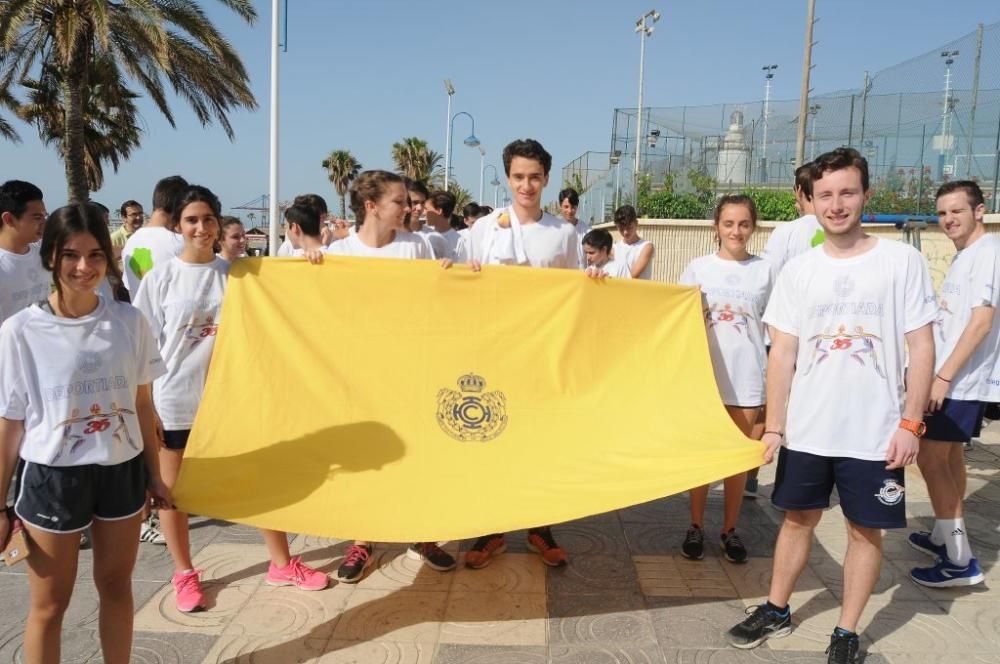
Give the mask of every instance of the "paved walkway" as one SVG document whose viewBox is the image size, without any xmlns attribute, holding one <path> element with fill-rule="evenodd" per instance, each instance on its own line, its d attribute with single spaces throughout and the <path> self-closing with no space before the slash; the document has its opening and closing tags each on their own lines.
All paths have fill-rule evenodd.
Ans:
<svg viewBox="0 0 1000 664">
<path fill-rule="evenodd" d="M 825 662 L 824 650 L 837 617 L 846 534 L 838 508 L 825 515 L 817 531 L 818 540 L 792 602 L 794 634 L 749 652 L 732 649 L 725 644 L 722 632 L 741 618 L 745 606 L 761 601 L 766 592 L 780 516 L 765 499 L 745 502 L 741 529 L 752 557 L 747 565 L 729 565 L 712 546 L 703 562 L 685 561 L 677 552 L 688 522 L 686 498 L 675 497 L 559 526 L 555 534 L 571 555 L 569 567 L 551 570 L 524 549 L 524 532 L 509 536 L 510 551 L 482 571 L 433 572 L 409 560 L 401 547 L 377 549 L 378 564 L 357 586 L 337 585 L 316 594 L 264 585 L 265 551 L 254 529 L 207 520 L 193 522 L 192 543 L 212 608 L 189 616 L 176 612 L 168 583 L 172 566 L 164 548 L 143 544 L 135 574 L 136 623 L 134 662 L 185 663 L 279 664 L 302 662 L 377 664 L 727 664 L 739 662 Z M 973 589 L 932 591 L 913 584 L 906 575 L 909 567 L 929 560 L 906 545 L 904 531 L 892 532 L 886 539 L 886 562 L 862 624 L 867 663 L 1000 663 L 1000 529 L 1000 426 L 997 422 L 969 454 L 967 521 L 974 547 L 987 574 L 987 583 Z M 96 631 L 97 605 L 89 571 L 90 551 L 81 552 L 81 575 L 64 627 L 63 662 L 100 662 Z M 0 662 L 22 662 L 21 641 L 28 594 L 24 568 L 0 569 Z M 333 574 L 346 545 L 300 535 L 291 546 L 309 563 Z M 919 471 L 908 469 L 907 500 L 911 527 L 929 528 L 932 514 Z M 711 492 L 707 532 L 719 531 L 721 492 Z M 765 493 L 770 489 L 773 466 L 762 472 Z"/>
</svg>

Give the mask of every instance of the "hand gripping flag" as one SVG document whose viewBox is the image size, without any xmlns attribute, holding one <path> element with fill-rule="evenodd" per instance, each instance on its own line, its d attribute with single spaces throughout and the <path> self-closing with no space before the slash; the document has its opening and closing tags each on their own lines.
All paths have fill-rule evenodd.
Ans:
<svg viewBox="0 0 1000 664">
<path fill-rule="evenodd" d="M 241 259 L 231 270 L 208 382 L 185 454 L 174 498 L 188 512 L 272 529 L 330 537 L 397 542 L 456 539 L 566 521 L 660 498 L 744 471 L 762 463 L 762 444 L 745 439 L 726 413 L 714 382 L 698 289 L 631 280 L 591 280 L 579 271 L 487 266 L 478 274 L 461 265 L 445 270 L 433 261 L 327 257 L 318 267 L 301 260 Z"/>
</svg>

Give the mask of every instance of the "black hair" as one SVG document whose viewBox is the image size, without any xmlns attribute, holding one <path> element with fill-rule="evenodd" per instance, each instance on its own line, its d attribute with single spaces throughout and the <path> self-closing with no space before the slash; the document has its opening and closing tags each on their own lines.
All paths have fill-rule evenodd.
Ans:
<svg viewBox="0 0 1000 664">
<path fill-rule="evenodd" d="M 537 161 L 542 165 L 544 174 L 548 175 L 551 169 L 552 161 L 552 157 L 539 142 L 533 139 L 519 139 L 510 143 L 504 148 L 502 157 L 505 173 L 509 178 L 511 162 L 514 157 L 520 157 Z"/>
<path fill-rule="evenodd" d="M 794 187 L 801 190 L 807 199 L 811 201 L 812 195 L 811 163 L 806 163 L 797 167 L 794 173 L 795 181 Z"/>
<path fill-rule="evenodd" d="M 613 239 L 611 233 L 605 229 L 592 229 L 585 234 L 582 240 L 582 244 L 590 246 L 599 249 L 604 249 L 610 253 L 613 245 Z"/>
<path fill-rule="evenodd" d="M 635 208 L 631 205 L 624 205 L 615 210 L 613 217 L 615 225 L 618 226 L 627 225 L 637 221 L 638 217 Z"/>
<path fill-rule="evenodd" d="M 421 182 L 404 176 L 403 181 L 408 192 L 415 192 L 423 194 L 424 198 L 426 199 L 430 197 L 430 193 L 427 187 Z"/>
<path fill-rule="evenodd" d="M 853 167 L 860 171 L 862 188 L 865 193 L 869 190 L 869 172 L 867 160 L 857 150 L 847 147 L 840 147 L 817 157 L 809 166 L 810 178 L 810 198 L 812 191 L 812 186 L 827 173 L 842 170 Z"/>
<path fill-rule="evenodd" d="M 717 226 L 721 219 L 722 212 L 725 206 L 730 205 L 741 205 L 747 207 L 750 213 L 753 227 L 755 228 L 758 220 L 758 211 L 754 201 L 751 197 L 745 194 L 728 194 L 722 196 L 718 201 L 714 211 L 714 221 Z"/>
<path fill-rule="evenodd" d="M 28 182 L 17 180 L 9 180 L 0 185 L 0 213 L 9 212 L 17 219 L 24 214 L 28 204 L 33 201 L 43 201 L 42 191 L 36 186 Z"/>
<path fill-rule="evenodd" d="M 321 232 L 320 223 L 320 214 L 313 206 L 301 204 L 291 206 L 285 210 L 285 218 L 288 223 L 297 225 L 306 236 L 316 238 L 320 237 Z"/>
<path fill-rule="evenodd" d="M 119 211 L 121 216 L 124 217 L 127 215 L 127 208 L 132 207 L 138 207 L 141 211 L 142 205 L 134 200 L 126 200 L 121 206 Z"/>
<path fill-rule="evenodd" d="M 175 175 L 164 178 L 157 182 L 154 188 L 152 204 L 154 210 L 163 210 L 168 216 L 173 217 L 178 200 L 189 186 L 189 184 L 183 177 Z"/>
<path fill-rule="evenodd" d="M 55 287 L 61 300 L 62 292 L 59 277 L 59 269 L 65 245 L 73 235 L 87 233 L 94 237 L 106 259 L 107 273 L 120 282 L 122 276 L 114 256 L 108 227 L 104 220 L 104 213 L 97 205 L 90 203 L 78 203 L 59 208 L 49 215 L 45 224 L 40 249 L 40 257 L 43 268 L 53 273 Z"/>
<path fill-rule="evenodd" d="M 293 199 L 293 205 L 304 205 L 312 207 L 315 209 L 320 217 L 328 213 L 328 207 L 324 198 L 317 194 L 308 193 L 297 196 Z"/>
<path fill-rule="evenodd" d="M 464 217 L 454 213 L 450 217 L 450 227 L 456 230 L 461 230 L 469 227 L 465 224 Z"/>
<path fill-rule="evenodd" d="M 198 185 L 189 185 L 175 200 L 175 208 L 170 219 L 175 229 L 180 222 L 184 209 L 189 205 L 196 202 L 203 202 L 208 204 L 217 219 L 221 216 L 221 204 L 217 196 L 206 187 Z"/>
<path fill-rule="evenodd" d="M 471 217 L 478 218 L 482 214 L 482 210 L 481 206 L 476 203 L 468 203 L 463 207 L 462 214 L 463 218 L 467 218 Z"/>
<path fill-rule="evenodd" d="M 969 180 L 958 180 L 944 183 L 937 191 L 935 196 L 936 200 L 945 195 L 959 191 L 962 191 L 966 193 L 971 208 L 975 208 L 981 205 L 985 205 L 985 200 L 984 195 L 980 187 L 976 182 Z"/>
<path fill-rule="evenodd" d="M 561 205 L 565 199 L 569 199 L 570 203 L 576 208 L 579 204 L 579 194 L 574 188 L 565 188 L 559 192 L 558 199 L 559 204 Z"/>
<path fill-rule="evenodd" d="M 428 197 L 428 201 L 431 202 L 436 209 L 440 210 L 442 216 L 449 217 L 453 214 L 457 201 L 455 195 L 450 192 L 437 190 Z"/>
</svg>

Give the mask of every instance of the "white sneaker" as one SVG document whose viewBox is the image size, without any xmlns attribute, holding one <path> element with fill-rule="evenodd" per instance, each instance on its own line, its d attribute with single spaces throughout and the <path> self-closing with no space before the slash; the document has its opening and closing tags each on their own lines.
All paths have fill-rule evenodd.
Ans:
<svg viewBox="0 0 1000 664">
<path fill-rule="evenodd" d="M 159 521 L 155 514 L 151 514 L 141 525 L 139 541 L 151 544 L 162 545 L 166 545 L 166 539 L 159 527 Z"/>
</svg>

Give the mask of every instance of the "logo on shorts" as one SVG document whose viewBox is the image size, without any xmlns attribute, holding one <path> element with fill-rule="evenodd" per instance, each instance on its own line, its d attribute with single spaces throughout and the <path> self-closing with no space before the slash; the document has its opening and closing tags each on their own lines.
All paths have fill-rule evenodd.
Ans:
<svg viewBox="0 0 1000 664">
<path fill-rule="evenodd" d="M 91 351 L 79 351 L 76 356 L 76 366 L 79 371 L 85 374 L 94 374 L 101 366 L 101 358 L 98 353 Z"/>
<path fill-rule="evenodd" d="M 855 288 L 855 281 L 850 275 L 842 275 L 834 280 L 833 287 L 833 291 L 838 297 L 845 298 L 853 292 Z"/>
<path fill-rule="evenodd" d="M 485 378 L 470 372 L 456 380 L 461 392 L 445 388 L 438 392 L 437 420 L 442 430 L 456 440 L 468 442 L 474 441 L 485 442 L 494 439 L 504 431 L 508 420 L 505 410 L 506 396 L 500 391 L 483 392 L 486 382 Z"/>
<path fill-rule="evenodd" d="M 883 485 L 877 494 L 875 495 L 882 504 L 888 506 L 893 506 L 899 503 L 904 498 L 905 489 L 903 485 L 894 479 L 887 479 L 883 481 Z"/>
</svg>

